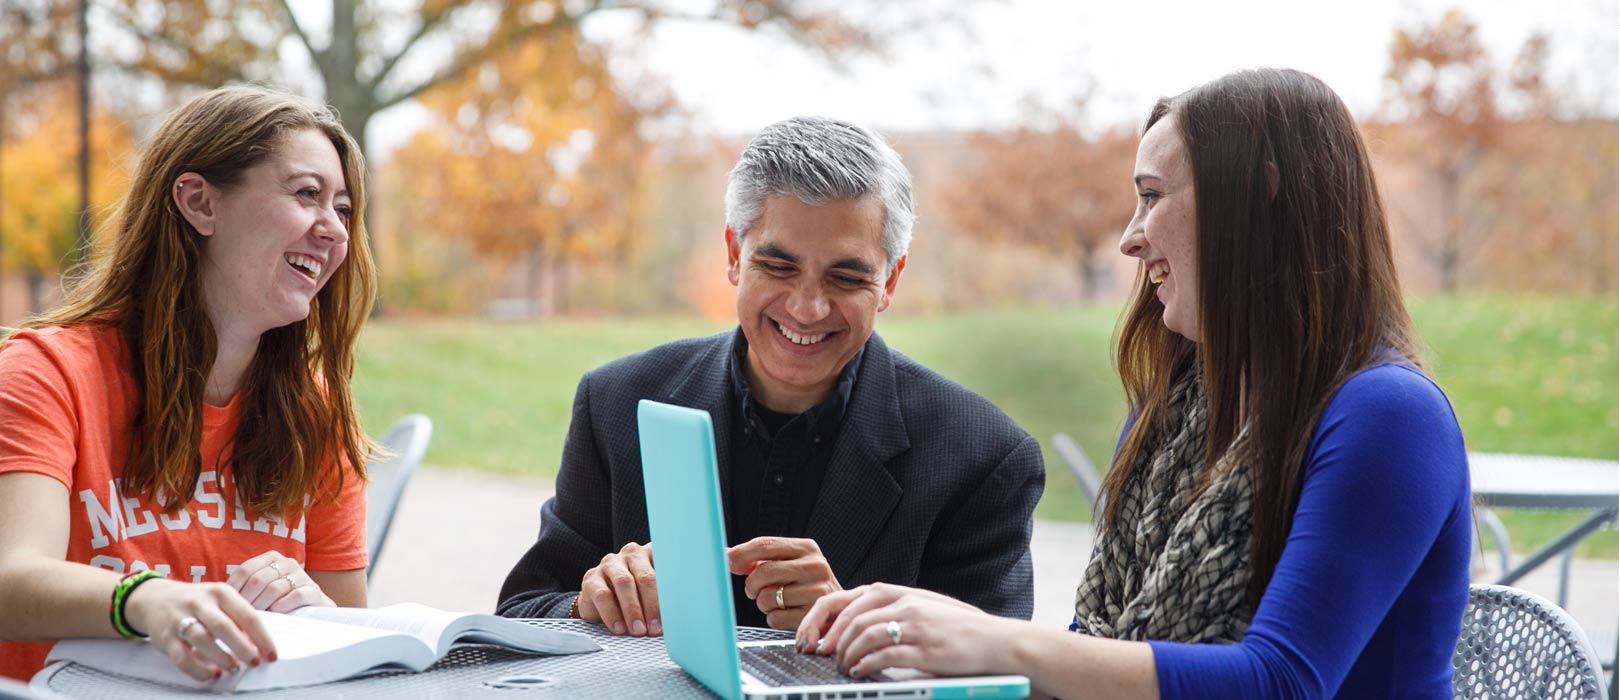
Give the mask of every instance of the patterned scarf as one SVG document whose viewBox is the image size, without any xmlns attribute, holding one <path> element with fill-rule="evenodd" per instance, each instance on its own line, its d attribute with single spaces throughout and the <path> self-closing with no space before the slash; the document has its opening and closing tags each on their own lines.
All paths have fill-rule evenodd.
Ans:
<svg viewBox="0 0 1620 700">
<path fill-rule="evenodd" d="M 1234 642 L 1241 639 L 1253 615 L 1246 601 L 1251 521 L 1252 476 L 1240 449 L 1230 449 L 1217 462 L 1211 485 L 1193 501 L 1204 463 L 1208 406 L 1198 370 L 1186 371 L 1171 389 L 1166 429 L 1149 436 L 1119 501 L 1114 526 L 1099 529 L 1093 554 L 1076 594 L 1077 630 L 1093 636 L 1137 641 Z M 1244 430 L 1233 445 L 1239 448 L 1247 434 Z"/>
</svg>

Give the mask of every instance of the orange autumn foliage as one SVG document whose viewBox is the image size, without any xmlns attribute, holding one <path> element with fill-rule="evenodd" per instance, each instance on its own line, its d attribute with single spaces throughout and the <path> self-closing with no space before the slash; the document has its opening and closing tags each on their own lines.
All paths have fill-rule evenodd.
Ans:
<svg viewBox="0 0 1620 700">
<path fill-rule="evenodd" d="M 78 124 L 73 84 L 65 80 L 38 86 L 36 108 L 27 113 L 9 115 L 0 154 L 0 272 L 24 272 L 54 276 L 70 267 L 79 219 Z M 129 162 L 134 153 L 133 137 L 127 124 L 103 110 L 96 110 L 91 121 L 91 177 L 92 231 L 99 231 L 99 225 L 128 187 Z"/>
</svg>

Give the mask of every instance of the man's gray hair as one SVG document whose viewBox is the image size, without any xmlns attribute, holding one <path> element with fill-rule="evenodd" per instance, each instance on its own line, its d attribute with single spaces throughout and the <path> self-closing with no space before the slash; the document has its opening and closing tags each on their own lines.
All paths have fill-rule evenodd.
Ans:
<svg viewBox="0 0 1620 700">
<path fill-rule="evenodd" d="M 818 205 L 834 200 L 876 196 L 884 208 L 882 244 L 890 268 L 908 250 L 915 218 L 909 173 L 896 153 L 878 134 L 858 125 L 822 117 L 795 117 L 768 126 L 748 144 L 729 175 L 725 201 L 727 226 L 735 233 L 739 243 L 761 214 L 765 198 L 770 195 L 792 195 L 807 204 Z"/>
</svg>

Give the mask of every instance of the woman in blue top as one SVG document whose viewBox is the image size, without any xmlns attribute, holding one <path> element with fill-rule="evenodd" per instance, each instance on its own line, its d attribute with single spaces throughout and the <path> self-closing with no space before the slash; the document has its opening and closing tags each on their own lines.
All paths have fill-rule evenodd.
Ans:
<svg viewBox="0 0 1620 700">
<path fill-rule="evenodd" d="M 1117 366 L 1134 410 L 1103 486 L 1096 548 L 1076 594 L 1075 634 L 1024 621 L 997 618 L 935 593 L 886 585 L 866 586 L 822 598 L 798 627 L 800 649 L 835 655 L 853 677 L 896 665 L 945 674 L 1027 674 L 1037 692 L 1083 698 L 1450 698 L 1452 654 L 1467 596 L 1471 517 L 1464 443 L 1447 398 L 1422 370 L 1396 274 L 1384 213 L 1365 146 L 1346 107 L 1322 81 L 1295 70 L 1237 72 L 1156 104 L 1138 149 L 1135 176 L 1138 206 L 1119 248 L 1143 263 L 1117 334 Z"/>
</svg>

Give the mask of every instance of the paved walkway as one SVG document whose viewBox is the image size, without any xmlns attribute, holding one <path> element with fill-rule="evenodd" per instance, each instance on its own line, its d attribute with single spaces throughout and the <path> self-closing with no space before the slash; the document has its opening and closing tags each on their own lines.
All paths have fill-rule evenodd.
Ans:
<svg viewBox="0 0 1620 700">
<path fill-rule="evenodd" d="M 493 610 L 504 577 L 538 534 L 539 505 L 553 493 L 550 479 L 500 476 L 423 466 L 406 490 L 373 579 L 370 598 L 373 607 L 411 600 L 449 610 L 485 612 Z M 1032 545 L 1036 579 L 1035 621 L 1064 627 L 1072 617 L 1073 593 L 1091 548 L 1091 525 L 1039 520 Z M 1612 635 L 1620 619 L 1620 564 L 1612 560 L 1575 560 L 1567 609 L 1587 630 Z M 1556 591 L 1556 565 L 1548 564 L 1526 578 L 1520 586 L 1552 599 Z M 1477 574 L 1476 580 L 1488 580 L 1493 572 Z"/>
</svg>

